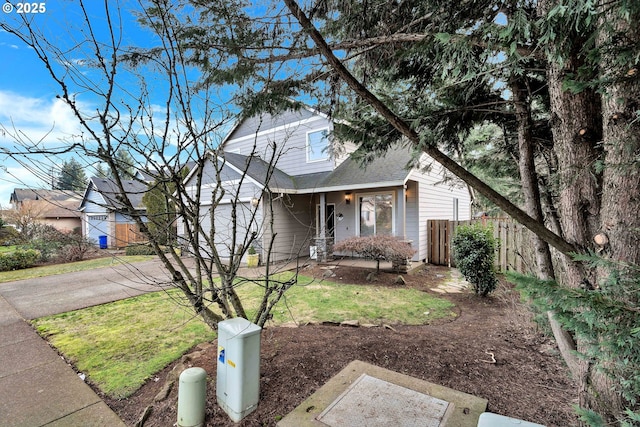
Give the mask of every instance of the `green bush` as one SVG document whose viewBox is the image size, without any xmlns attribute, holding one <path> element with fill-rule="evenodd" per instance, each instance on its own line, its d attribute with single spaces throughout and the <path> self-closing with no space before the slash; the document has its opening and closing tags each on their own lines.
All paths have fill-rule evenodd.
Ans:
<svg viewBox="0 0 640 427">
<path fill-rule="evenodd" d="M 475 293 L 483 297 L 487 295 L 495 289 L 497 284 L 497 279 L 494 267 L 495 251 L 499 244 L 498 240 L 493 237 L 493 230 L 489 227 L 483 227 L 480 223 L 458 227 L 452 243 L 453 248 L 453 253 L 456 265 L 467 281 L 473 286 Z"/>
<path fill-rule="evenodd" d="M 0 228 L 0 245 L 13 245 L 20 240 L 20 233 L 13 227 L 4 226 Z"/>
<path fill-rule="evenodd" d="M 156 253 L 154 249 L 150 245 L 146 244 L 139 244 L 127 246 L 125 250 L 125 254 L 129 256 L 138 255 L 155 255 Z"/>
<path fill-rule="evenodd" d="M 36 263 L 40 258 L 40 252 L 34 249 L 22 250 L 19 249 L 13 252 L 4 254 L 0 253 L 0 271 L 9 271 L 22 269 L 30 267 Z"/>
</svg>

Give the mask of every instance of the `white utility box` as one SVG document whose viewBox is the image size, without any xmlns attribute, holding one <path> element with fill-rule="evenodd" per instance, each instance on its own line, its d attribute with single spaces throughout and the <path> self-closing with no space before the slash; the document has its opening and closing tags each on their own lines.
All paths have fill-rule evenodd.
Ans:
<svg viewBox="0 0 640 427">
<path fill-rule="evenodd" d="M 486 412 L 480 415 L 479 420 L 477 426 L 480 427 L 546 427 L 540 424 L 525 421 L 492 413 Z"/>
<path fill-rule="evenodd" d="M 218 323 L 218 346 L 216 391 L 218 404 L 234 422 L 238 422 L 257 408 L 259 397 L 260 363 L 260 327 L 243 318 L 232 318 Z"/>
</svg>

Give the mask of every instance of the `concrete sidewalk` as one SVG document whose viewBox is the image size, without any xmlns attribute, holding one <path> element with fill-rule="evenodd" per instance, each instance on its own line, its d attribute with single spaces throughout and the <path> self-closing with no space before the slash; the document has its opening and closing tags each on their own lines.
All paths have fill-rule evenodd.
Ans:
<svg viewBox="0 0 640 427">
<path fill-rule="evenodd" d="M 0 426 L 25 427 L 48 426 L 80 427 L 95 426 L 126 426 L 119 418 L 73 370 L 32 328 L 22 316 L 0 295 Z"/>
</svg>

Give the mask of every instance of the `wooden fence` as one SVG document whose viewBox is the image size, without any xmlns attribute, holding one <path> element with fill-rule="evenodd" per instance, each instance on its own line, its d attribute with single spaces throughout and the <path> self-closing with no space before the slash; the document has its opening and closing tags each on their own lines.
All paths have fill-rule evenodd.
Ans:
<svg viewBox="0 0 640 427">
<path fill-rule="evenodd" d="M 127 246 L 133 243 L 140 243 L 146 241 L 146 237 L 142 233 L 139 228 L 137 224 L 116 224 L 115 246 L 118 248 L 122 248 Z"/>
<path fill-rule="evenodd" d="M 529 269 L 531 255 L 530 232 L 520 224 L 510 219 L 498 218 L 490 218 L 466 221 L 432 220 L 427 221 L 428 239 L 428 262 L 437 265 L 455 266 L 451 246 L 452 239 L 458 226 L 479 222 L 492 227 L 495 236 L 500 243 L 496 253 L 495 265 L 501 271 L 515 271 L 526 273 Z"/>
</svg>

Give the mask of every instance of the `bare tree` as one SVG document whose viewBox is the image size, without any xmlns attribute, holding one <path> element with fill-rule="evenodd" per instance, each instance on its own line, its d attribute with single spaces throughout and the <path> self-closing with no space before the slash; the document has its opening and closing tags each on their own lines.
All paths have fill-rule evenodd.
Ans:
<svg viewBox="0 0 640 427">
<path fill-rule="evenodd" d="M 59 97 L 72 111 L 79 124 L 79 132 L 56 144 L 48 140 L 34 141 L 17 129 L 5 125 L 5 131 L 15 140 L 15 146 L 6 153 L 22 162 L 31 162 L 33 169 L 45 167 L 36 163 L 35 156 L 44 155 L 49 159 L 75 154 L 86 165 L 105 165 L 113 181 L 118 211 L 134 220 L 162 262 L 170 277 L 169 283 L 155 283 L 161 288 L 179 288 L 193 309 L 213 329 L 220 320 L 240 316 L 262 325 L 268 320 L 270 311 L 297 279 L 297 273 L 279 278 L 271 258 L 276 235 L 272 228 L 274 201 L 268 183 L 284 147 L 284 143 L 273 144 L 265 150 L 245 157 L 246 162 L 230 185 L 228 178 L 229 169 L 221 141 L 231 123 L 243 116 L 230 107 L 232 99 L 221 99 L 220 85 L 203 80 L 191 61 L 192 54 L 179 33 L 182 26 L 170 3 L 156 2 L 140 10 L 139 20 L 145 21 L 155 43 L 153 48 L 143 49 L 124 46 L 124 13 L 116 3 L 104 3 L 104 20 L 100 28 L 88 11 L 84 1 L 77 2 L 81 30 L 70 35 L 70 44 L 52 42 L 30 17 L 16 15 L 14 22 L 2 22 L 2 29 L 14 35 L 25 45 L 31 48 L 58 87 Z M 128 197 L 125 181 L 131 179 L 149 185 L 165 201 L 166 211 L 147 216 Z M 264 273 L 240 278 L 239 268 L 251 246 L 259 246 L 266 265 Z M 180 246 L 166 246 L 148 226 L 167 227 L 166 217 L 177 216 Z M 251 282 L 262 288 L 262 298 L 255 307 L 247 307 L 237 291 L 238 284 Z M 250 170 L 259 161 L 264 185 L 257 187 L 248 181 Z M 142 165 L 142 174 L 130 175 L 133 161 Z M 210 63 L 225 62 L 225 53 L 221 50 L 218 56 L 209 58 Z M 187 164 L 191 171 L 185 180 L 184 171 Z M 252 191 L 250 201 L 244 199 L 246 191 Z M 296 259 L 299 253 L 292 251 L 289 256 Z"/>
</svg>

